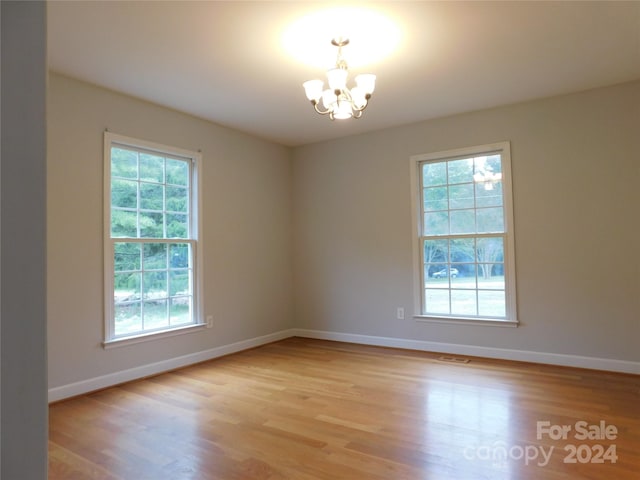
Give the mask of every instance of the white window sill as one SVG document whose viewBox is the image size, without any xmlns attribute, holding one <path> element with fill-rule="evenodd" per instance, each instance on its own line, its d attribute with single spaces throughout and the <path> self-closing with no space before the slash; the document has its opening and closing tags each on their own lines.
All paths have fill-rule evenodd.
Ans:
<svg viewBox="0 0 640 480">
<path fill-rule="evenodd" d="M 193 325 L 189 325 L 169 330 L 165 330 L 157 332 L 152 332 L 104 341 L 102 345 L 104 349 L 108 349 L 146 342 L 190 333 L 194 333 L 203 329 L 206 328 L 207 324 L 197 324 Z"/>
<path fill-rule="evenodd" d="M 429 323 L 450 324 L 460 324 L 482 326 L 513 327 L 518 327 L 519 323 L 514 320 L 501 320 L 495 319 L 475 318 L 453 317 L 438 317 L 422 315 L 414 315 L 414 319 L 419 322 Z"/>
</svg>

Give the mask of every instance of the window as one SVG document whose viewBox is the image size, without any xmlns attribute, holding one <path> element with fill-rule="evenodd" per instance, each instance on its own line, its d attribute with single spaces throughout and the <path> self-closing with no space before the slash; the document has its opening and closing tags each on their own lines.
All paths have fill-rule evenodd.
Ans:
<svg viewBox="0 0 640 480">
<path fill-rule="evenodd" d="M 510 171 L 510 146 L 508 142 L 411 157 L 415 227 L 414 254 L 417 317 L 445 320 L 476 321 L 483 320 L 490 324 L 516 325 L 514 249 Z"/>
<path fill-rule="evenodd" d="M 106 132 L 105 139 L 105 343 L 180 330 L 202 324 L 200 287 L 201 257 L 198 237 L 199 227 L 198 174 L 200 162 L 200 154 L 132 139 Z"/>
</svg>

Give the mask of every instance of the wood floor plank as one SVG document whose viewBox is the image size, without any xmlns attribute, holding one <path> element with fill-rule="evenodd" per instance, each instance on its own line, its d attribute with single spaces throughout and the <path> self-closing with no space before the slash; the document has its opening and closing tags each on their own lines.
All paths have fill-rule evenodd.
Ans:
<svg viewBox="0 0 640 480">
<path fill-rule="evenodd" d="M 477 358 L 470 358 L 469 364 L 441 362 L 438 354 L 297 338 L 293 338 L 254 349 L 50 405 L 49 479 L 146 480 L 426 480 L 554 480 L 559 479 L 636 480 L 640 478 L 640 376 Z M 580 424 L 589 429 L 599 428 L 602 421 L 616 429 L 615 438 L 576 438 Z M 538 438 L 538 422 L 547 422 L 548 428 L 570 427 L 565 439 L 544 433 Z M 609 457 L 597 456 L 609 448 Z"/>
</svg>

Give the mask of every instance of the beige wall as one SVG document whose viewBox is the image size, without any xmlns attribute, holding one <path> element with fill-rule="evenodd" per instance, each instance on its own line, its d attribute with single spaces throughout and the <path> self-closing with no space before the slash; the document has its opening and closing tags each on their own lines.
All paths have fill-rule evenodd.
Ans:
<svg viewBox="0 0 640 480">
<path fill-rule="evenodd" d="M 293 328 L 368 336 L 493 349 L 536 352 L 640 362 L 640 258 L 634 250 L 640 235 L 640 173 L 638 129 L 640 122 L 640 82 L 440 119 L 343 139 L 289 149 L 167 109 L 51 73 L 48 96 L 48 266 L 49 386 L 55 388 Z M 204 152 L 205 313 L 215 316 L 215 327 L 210 330 L 111 350 L 102 349 L 102 134 L 105 128 L 120 134 Z M 511 141 L 520 328 L 486 327 L 419 323 L 410 316 L 413 304 L 409 156 L 505 140 Z M 396 307 L 405 307 L 406 319 L 396 320 Z"/>
<path fill-rule="evenodd" d="M 294 249 L 295 316 L 298 328 L 513 350 L 542 352 L 638 362 L 640 357 L 640 259 L 637 250 L 640 233 L 640 82 L 445 118 L 348 138 L 301 147 L 294 150 Z M 407 314 L 405 320 L 396 320 L 396 307 L 404 307 L 409 314 L 413 308 L 409 156 L 495 142 L 511 141 L 514 201 L 519 328 L 489 327 L 419 323 Z"/>
<path fill-rule="evenodd" d="M 48 300 L 49 388 L 56 387 L 210 349 L 288 329 L 292 326 L 291 163 L 289 149 L 170 110 L 55 74 L 50 74 L 48 97 L 47 224 L 48 232 Z M 214 316 L 214 327 L 203 331 L 135 345 L 106 350 L 100 345 L 103 338 L 102 192 L 103 186 L 103 132 L 106 128 L 115 133 L 192 150 L 202 150 L 203 159 L 204 291 L 204 314 Z"/>
</svg>

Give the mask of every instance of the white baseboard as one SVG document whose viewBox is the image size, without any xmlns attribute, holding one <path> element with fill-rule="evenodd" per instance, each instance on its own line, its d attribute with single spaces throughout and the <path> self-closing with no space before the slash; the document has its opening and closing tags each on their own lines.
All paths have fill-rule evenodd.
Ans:
<svg viewBox="0 0 640 480">
<path fill-rule="evenodd" d="M 500 359 L 540 363 L 634 374 L 640 374 L 640 362 L 618 360 L 541 352 L 527 351 L 414 340 L 304 329 L 289 329 L 223 346 L 146 365 L 49 389 L 48 394 L 49 403 L 149 376 L 238 352 L 295 336 L 302 337 L 378 346 Z"/>
<path fill-rule="evenodd" d="M 285 330 L 279 332 L 234 343 L 191 354 L 186 355 L 109 374 L 49 389 L 48 394 L 48 401 L 53 402 L 112 386 L 133 380 L 161 373 L 245 350 L 294 336 L 292 330 Z"/>
<path fill-rule="evenodd" d="M 361 344 L 452 354 L 547 364 L 617 372 L 635 374 L 640 374 L 640 362 L 561 354 L 477 346 L 413 340 L 398 338 L 372 336 L 334 332 L 300 329 L 292 329 L 293 334 L 300 337 L 329 340 Z"/>
</svg>

